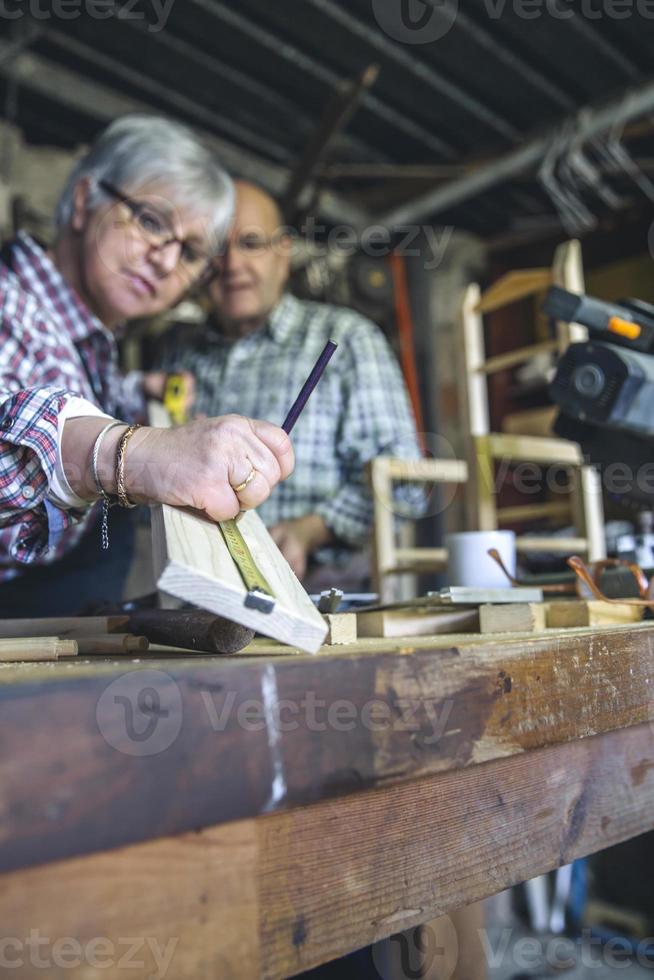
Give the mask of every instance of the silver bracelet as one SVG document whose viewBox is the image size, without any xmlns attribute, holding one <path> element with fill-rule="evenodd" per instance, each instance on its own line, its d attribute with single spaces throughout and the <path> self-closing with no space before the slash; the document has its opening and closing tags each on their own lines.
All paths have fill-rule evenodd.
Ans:
<svg viewBox="0 0 654 980">
<path fill-rule="evenodd" d="M 102 501 L 102 516 L 101 527 L 102 549 L 106 551 L 109 547 L 108 519 L 111 502 L 109 497 L 101 483 L 98 471 L 98 463 L 100 450 L 105 436 L 112 429 L 126 424 L 117 420 L 113 420 L 100 432 L 95 441 L 92 454 L 92 471 L 96 489 Z"/>
</svg>

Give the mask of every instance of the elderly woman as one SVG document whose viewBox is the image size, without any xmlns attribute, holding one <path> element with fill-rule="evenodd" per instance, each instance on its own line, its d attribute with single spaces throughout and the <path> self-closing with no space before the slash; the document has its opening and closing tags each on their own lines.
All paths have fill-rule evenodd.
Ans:
<svg viewBox="0 0 654 980">
<path fill-rule="evenodd" d="M 136 374 L 120 377 L 114 331 L 123 321 L 152 316 L 176 304 L 185 292 L 205 275 L 232 220 L 233 184 L 209 152 L 184 127 L 156 117 L 129 116 L 112 123 L 73 170 L 57 208 L 55 245 L 49 252 L 25 233 L 3 249 L 0 289 L 0 616 L 74 612 L 84 599 L 106 597 L 113 590 L 103 574 L 111 555 L 101 552 L 97 501 L 103 500 L 102 536 L 105 547 L 114 522 L 107 527 L 107 502 L 112 498 L 126 508 L 143 501 L 195 507 L 217 520 L 233 517 L 239 509 L 258 506 L 293 469 L 293 452 L 287 435 L 275 425 L 234 416 L 202 420 L 171 431 L 142 426 L 146 394 L 155 394 L 156 378 Z"/>
</svg>

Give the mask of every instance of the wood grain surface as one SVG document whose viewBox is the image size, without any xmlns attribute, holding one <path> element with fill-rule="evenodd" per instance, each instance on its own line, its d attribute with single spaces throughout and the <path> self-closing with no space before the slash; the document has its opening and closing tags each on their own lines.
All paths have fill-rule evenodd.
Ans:
<svg viewBox="0 0 654 980">
<path fill-rule="evenodd" d="M 649 724 L 417 780 L 270 815 L 0 876 L 0 913 L 4 934 L 24 943 L 33 929 L 50 942 L 38 950 L 43 958 L 51 956 L 55 939 L 69 937 L 80 943 L 79 964 L 47 976 L 95 980 L 107 975 L 107 969 L 88 962 L 93 940 L 103 937 L 109 945 L 101 957 L 126 955 L 131 947 L 142 967 L 129 970 L 137 978 L 168 976 L 180 980 L 278 980 L 506 888 L 515 883 L 650 829 L 654 822 L 654 755 Z M 12 968 L 12 975 L 31 979 L 34 967 Z"/>
<path fill-rule="evenodd" d="M 244 513 L 238 519 L 239 529 L 257 567 L 269 585 L 275 598 L 274 610 L 267 613 L 245 606 L 247 590 L 217 524 L 204 516 L 164 505 L 151 508 L 154 562 L 158 588 L 164 592 L 283 642 L 292 643 L 310 654 L 321 646 L 327 632 L 326 624 L 279 550 L 255 510 Z"/>
<path fill-rule="evenodd" d="M 466 767 L 643 723 L 652 719 L 653 627 L 641 625 L 604 631 L 580 630 L 483 641 L 474 637 L 370 641 L 370 653 L 301 657 L 126 661 L 88 664 L 4 665 L 0 671 L 0 738 L 8 748 L 0 757 L 0 869 L 6 870 L 173 834 Z"/>
</svg>

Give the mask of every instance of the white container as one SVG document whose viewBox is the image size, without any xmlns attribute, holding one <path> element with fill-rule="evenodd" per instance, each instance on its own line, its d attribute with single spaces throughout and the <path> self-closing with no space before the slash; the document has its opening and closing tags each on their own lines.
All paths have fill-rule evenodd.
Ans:
<svg viewBox="0 0 654 980">
<path fill-rule="evenodd" d="M 515 577 L 516 565 L 516 543 L 514 531 L 474 531 L 453 533 L 445 536 L 445 546 L 448 551 L 448 577 L 447 584 L 453 586 L 470 586 L 484 588 L 495 588 L 510 587 L 510 582 L 497 564 L 487 553 L 490 548 L 495 548 L 499 553 L 508 571 Z"/>
</svg>

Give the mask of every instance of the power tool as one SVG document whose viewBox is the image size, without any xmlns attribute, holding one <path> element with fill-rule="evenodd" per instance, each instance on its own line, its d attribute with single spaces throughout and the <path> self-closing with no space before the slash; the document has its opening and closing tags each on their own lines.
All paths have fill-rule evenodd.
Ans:
<svg viewBox="0 0 654 980">
<path fill-rule="evenodd" d="M 654 330 L 654 306 L 632 298 L 614 305 L 588 296 L 572 294 L 558 287 L 551 287 L 542 309 L 553 319 L 579 323 L 587 327 L 590 335 L 588 341 L 571 344 L 558 363 L 556 374 L 550 386 L 551 396 L 561 409 L 553 429 L 558 435 L 579 443 L 590 461 L 601 466 L 623 463 L 627 468 L 622 492 L 616 494 L 650 502 L 654 499 Z M 650 473 L 644 474 L 644 466 L 652 463 Z"/>
</svg>

